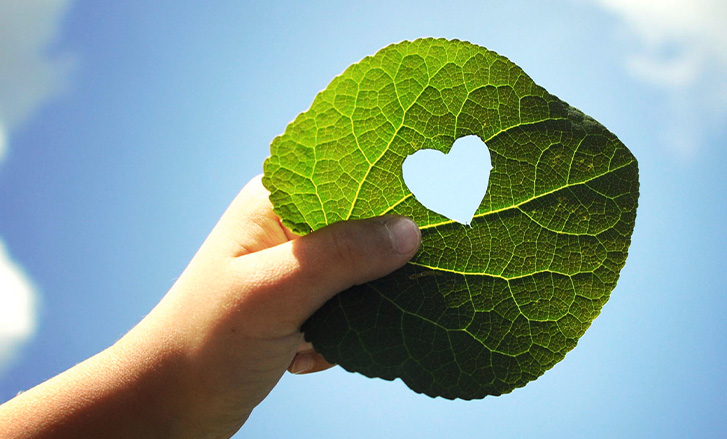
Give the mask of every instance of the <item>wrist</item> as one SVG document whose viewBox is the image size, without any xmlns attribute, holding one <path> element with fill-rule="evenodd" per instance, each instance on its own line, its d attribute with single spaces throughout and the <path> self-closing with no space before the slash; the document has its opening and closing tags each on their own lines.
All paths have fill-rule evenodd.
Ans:
<svg viewBox="0 0 727 439">
<path fill-rule="evenodd" d="M 101 365 L 112 380 L 118 383 L 119 388 L 113 392 L 120 405 L 119 410 L 131 421 L 143 426 L 149 437 L 159 437 L 182 438 L 189 428 L 186 424 L 190 419 L 190 410 L 187 406 L 189 398 L 185 396 L 186 391 L 180 372 L 183 368 L 183 357 L 172 350 L 150 345 L 141 338 L 129 334 L 99 355 Z"/>
<path fill-rule="evenodd" d="M 164 301 L 133 329 L 108 350 L 111 358 L 122 358 L 127 365 L 122 375 L 127 376 L 135 389 L 133 398 L 149 411 L 145 414 L 163 434 L 157 437 L 188 438 L 229 438 L 237 431 L 252 411 L 242 407 L 240 402 L 219 399 L 220 389 L 215 384 L 218 371 L 208 367 L 201 340 L 206 338 L 204 326 L 180 310 L 180 304 L 174 299 L 175 293 L 170 291 L 170 300 Z"/>
</svg>

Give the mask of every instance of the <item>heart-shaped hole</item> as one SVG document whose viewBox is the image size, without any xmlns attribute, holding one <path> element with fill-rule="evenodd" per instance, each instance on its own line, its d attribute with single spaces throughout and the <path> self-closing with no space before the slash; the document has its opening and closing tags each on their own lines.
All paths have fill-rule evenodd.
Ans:
<svg viewBox="0 0 727 439">
<path fill-rule="evenodd" d="M 448 154 L 432 149 L 420 150 L 406 158 L 402 167 L 404 181 L 417 200 L 427 208 L 448 218 L 463 224 L 470 224 L 487 190 L 491 167 L 490 151 L 479 137 L 471 135 L 456 140 Z"/>
</svg>

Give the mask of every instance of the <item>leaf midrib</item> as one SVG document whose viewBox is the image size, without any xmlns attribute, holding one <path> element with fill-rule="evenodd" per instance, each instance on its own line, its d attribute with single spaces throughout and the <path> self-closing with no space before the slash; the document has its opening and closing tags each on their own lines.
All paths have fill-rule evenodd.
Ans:
<svg viewBox="0 0 727 439">
<path fill-rule="evenodd" d="M 473 220 L 491 215 L 508 211 L 513 209 L 517 209 L 526 204 L 541 198 L 572 187 L 583 185 L 611 173 L 631 165 L 636 162 L 632 159 L 631 161 L 602 173 L 585 180 L 575 183 L 567 183 L 564 185 L 545 192 L 541 193 L 512 205 L 474 215 Z M 420 226 L 420 230 L 435 228 L 456 223 L 454 220 L 448 220 L 437 223 Z M 554 231 L 554 233 L 570 234 L 571 233 Z M 586 235 L 586 233 L 580 233 L 576 235 Z"/>
</svg>

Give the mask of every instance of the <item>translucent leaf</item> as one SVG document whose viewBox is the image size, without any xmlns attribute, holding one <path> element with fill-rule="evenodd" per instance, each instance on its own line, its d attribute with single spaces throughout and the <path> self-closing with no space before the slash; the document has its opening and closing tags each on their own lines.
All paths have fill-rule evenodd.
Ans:
<svg viewBox="0 0 727 439">
<path fill-rule="evenodd" d="M 349 67 L 317 95 L 310 109 L 299 115 L 271 145 L 271 156 L 266 160 L 264 181 L 277 214 L 294 232 L 307 233 L 337 221 L 393 213 L 411 216 L 422 229 L 422 249 L 409 264 L 385 278 L 347 290 L 328 302 L 304 326 L 305 336 L 328 361 L 371 377 L 400 378 L 413 390 L 432 396 L 470 399 L 510 392 L 543 374 L 573 349 L 609 297 L 627 257 L 638 201 L 638 165 L 630 151 L 605 127 L 536 85 L 521 69 L 506 58 L 484 48 L 458 40 L 424 39 L 393 44 Z M 487 192 L 468 227 L 426 209 L 414 198 L 401 177 L 404 158 L 425 147 L 448 153 L 456 138 L 478 135 L 489 147 L 492 167 Z"/>
</svg>

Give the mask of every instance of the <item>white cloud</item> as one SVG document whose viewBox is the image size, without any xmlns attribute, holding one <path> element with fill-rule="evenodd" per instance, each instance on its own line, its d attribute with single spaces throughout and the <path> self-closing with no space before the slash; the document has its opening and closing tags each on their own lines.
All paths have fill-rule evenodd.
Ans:
<svg viewBox="0 0 727 439">
<path fill-rule="evenodd" d="M 53 45 L 57 38 L 62 20 L 70 4 L 70 0 L 0 0 L 0 118 L 9 132 L 15 129 L 43 104 L 64 90 L 67 78 L 73 65 L 73 58 L 68 54 L 55 52 Z"/>
<path fill-rule="evenodd" d="M 72 56 L 56 52 L 55 44 L 63 18 L 72 0 L 0 0 L 0 163 L 7 156 L 11 133 L 23 124 L 43 105 L 63 91 L 73 63 Z M 24 272 L 20 265 L 11 259 L 4 243 L 0 237 L 0 372 L 16 357 L 19 348 L 31 338 L 36 328 L 38 296 L 32 282 Z"/>
<path fill-rule="evenodd" d="M 618 16 L 624 24 L 628 34 L 636 40 L 631 53 L 627 54 L 625 65 L 634 76 L 669 93 L 672 120 L 664 121 L 669 128 L 665 133 L 675 152 L 687 157 L 696 153 L 704 133 L 724 123 L 727 112 L 727 2 L 723 0 L 594 0 L 600 5 Z"/>
<path fill-rule="evenodd" d="M 4 244 L 0 239 L 0 372 L 5 367 L 15 358 L 18 348 L 23 344 L 28 341 L 35 331 L 36 327 L 38 296 L 32 282 L 24 272 L 22 268 L 11 259 Z"/>
</svg>

